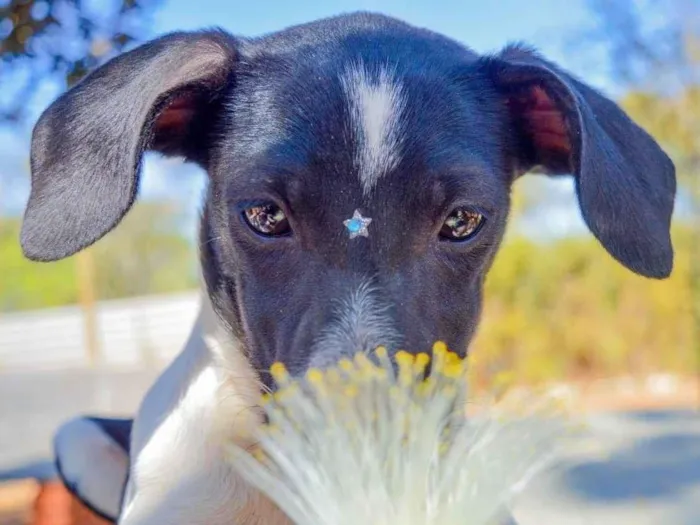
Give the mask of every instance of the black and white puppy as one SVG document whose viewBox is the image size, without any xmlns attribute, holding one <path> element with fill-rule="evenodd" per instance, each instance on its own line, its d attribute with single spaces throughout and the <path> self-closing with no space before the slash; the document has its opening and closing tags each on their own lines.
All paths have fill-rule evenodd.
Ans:
<svg viewBox="0 0 700 525">
<path fill-rule="evenodd" d="M 271 386 L 267 368 L 280 360 L 295 374 L 380 345 L 424 352 L 438 337 L 464 354 L 476 329 L 482 301 L 482 285 L 505 230 L 512 181 L 529 171 L 574 177 L 583 219 L 603 247 L 622 264 L 644 277 L 665 278 L 672 270 L 673 252 L 669 231 L 676 189 L 674 165 L 650 136 L 628 118 L 616 104 L 525 46 L 511 46 L 492 56 L 480 56 L 446 37 L 384 16 L 364 13 L 333 17 L 251 40 L 216 31 L 169 34 L 111 60 L 54 102 L 37 122 L 31 146 L 32 186 L 20 242 L 30 259 L 49 261 L 67 257 L 97 241 L 119 223 L 136 199 L 142 156 L 147 149 L 201 164 L 209 176 L 201 223 L 202 311 L 186 347 L 148 393 L 135 419 L 130 438 L 130 468 L 123 447 L 107 436 L 126 433 L 90 419 L 74 420 L 59 433 L 57 449 L 64 480 L 96 510 L 127 525 L 164 524 L 275 524 L 283 520 L 242 484 L 226 465 L 222 446 L 232 436 L 244 444 L 259 419 L 254 406 L 260 390 Z"/>
</svg>

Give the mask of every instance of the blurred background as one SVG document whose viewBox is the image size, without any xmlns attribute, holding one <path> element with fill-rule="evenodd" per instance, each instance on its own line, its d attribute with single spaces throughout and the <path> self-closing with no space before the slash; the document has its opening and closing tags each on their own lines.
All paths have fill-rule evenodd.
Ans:
<svg viewBox="0 0 700 525">
<path fill-rule="evenodd" d="M 201 0 L 194 5 L 186 0 L 0 0 L 0 523 L 20 523 L 58 515 L 56 508 L 42 515 L 33 489 L 12 491 L 4 481 L 51 480 L 50 436 L 58 423 L 80 412 L 131 414 L 150 381 L 181 348 L 197 312 L 198 267 L 195 246 L 199 201 L 206 180 L 197 167 L 148 155 L 138 203 L 120 227 L 90 249 L 58 263 L 31 263 L 22 257 L 17 235 L 29 189 L 29 142 L 32 127 L 44 107 L 88 71 L 117 54 L 165 32 L 218 25 L 236 34 L 257 35 L 324 16 L 361 9 L 380 11 L 452 36 L 480 52 L 494 52 L 513 40 L 527 41 L 553 60 L 617 100 L 633 118 L 659 140 L 677 164 L 679 191 L 673 227 L 676 261 L 672 278 L 658 282 L 638 277 L 617 264 L 588 233 L 582 221 L 570 180 L 529 176 L 516 183 L 514 212 L 505 243 L 488 278 L 483 321 L 472 350 L 473 388 L 488 393 L 545 385 L 590 414 L 665 414 L 664 424 L 696 425 L 692 410 L 700 405 L 698 366 L 700 355 L 700 0 L 505 0 L 488 3 L 466 0 L 327 0 L 314 2 Z M 669 502 L 656 486 L 630 492 L 628 500 L 651 500 L 641 519 L 609 514 L 570 523 L 700 523 L 700 511 L 680 515 L 653 514 Z M 683 472 L 682 499 L 700 486 L 700 436 L 685 428 L 680 434 L 654 427 L 667 440 L 666 447 L 687 454 L 672 461 L 692 468 Z M 629 480 L 681 475 L 664 463 L 658 471 L 628 471 Z M 629 434 L 629 421 L 616 419 L 613 436 Z M 583 481 L 610 479 L 604 470 L 581 474 Z M 17 508 L 30 493 L 34 511 Z M 657 456 L 654 447 L 635 450 L 644 457 Z M 596 490 L 578 495 L 590 504 Z M 668 512 L 686 512 L 679 503 Z M 603 495 L 596 505 L 609 504 Z"/>
</svg>

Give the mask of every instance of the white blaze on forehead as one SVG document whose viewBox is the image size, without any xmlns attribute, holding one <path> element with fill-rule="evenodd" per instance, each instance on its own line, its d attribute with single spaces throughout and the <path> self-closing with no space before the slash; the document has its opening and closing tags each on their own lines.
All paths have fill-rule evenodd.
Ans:
<svg viewBox="0 0 700 525">
<path fill-rule="evenodd" d="M 347 69 L 342 78 L 342 83 L 349 103 L 351 123 L 358 146 L 356 154 L 356 163 L 364 194 L 369 194 L 376 184 L 379 178 L 396 167 L 400 158 L 400 149 L 402 137 L 401 120 L 405 104 L 405 100 L 401 86 L 387 68 L 383 66 L 374 76 L 361 64 L 356 63 Z"/>
</svg>

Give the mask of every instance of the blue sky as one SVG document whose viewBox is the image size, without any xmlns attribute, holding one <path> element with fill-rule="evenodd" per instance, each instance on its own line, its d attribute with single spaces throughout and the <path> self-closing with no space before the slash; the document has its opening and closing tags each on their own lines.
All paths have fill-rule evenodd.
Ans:
<svg viewBox="0 0 700 525">
<path fill-rule="evenodd" d="M 316 0 L 303 2 L 286 0 L 255 0 L 248 2 L 224 0 L 165 0 L 154 15 L 149 37 L 173 30 L 219 26 L 237 34 L 252 36 L 270 32 L 286 26 L 340 13 L 358 10 L 378 11 L 445 34 L 462 42 L 480 52 L 494 52 L 510 41 L 521 40 L 533 44 L 549 57 L 601 88 L 611 90 L 613 86 L 608 85 L 603 65 L 584 64 L 580 57 L 567 53 L 566 41 L 590 22 L 583 0 L 495 0 L 491 2 L 467 0 Z M 0 153 L 4 161 L 0 164 L 0 212 L 20 213 L 28 192 L 28 172 L 29 130 L 6 129 L 0 128 Z M 196 213 L 198 199 L 203 183 L 203 174 L 196 168 L 158 159 L 151 156 L 147 160 L 142 181 L 142 196 L 146 198 L 173 197 L 182 199 L 192 214 Z M 552 193 L 546 200 L 546 223 L 553 234 L 582 228 L 569 182 L 565 182 L 539 185 L 533 191 Z M 46 96 L 39 99 L 36 114 L 56 95 L 55 91 L 48 90 Z"/>
<path fill-rule="evenodd" d="M 479 51 L 495 50 L 509 40 L 523 39 L 542 46 L 555 55 L 559 53 L 555 42 L 566 28 L 580 26 L 588 17 L 582 0 L 496 0 L 492 2 L 459 0 L 334 0 L 295 2 L 280 0 L 254 0 L 252 6 L 247 2 L 233 2 L 225 0 L 200 0 L 201 9 L 192 9 L 193 3 L 189 0 L 171 0 L 155 15 L 154 26 L 157 33 L 177 28 L 193 29 L 217 24 L 234 33 L 249 35 L 257 35 L 276 30 L 282 27 L 344 12 L 359 10 L 377 11 L 400 18 L 410 23 L 429 28 L 461 41 Z"/>
</svg>

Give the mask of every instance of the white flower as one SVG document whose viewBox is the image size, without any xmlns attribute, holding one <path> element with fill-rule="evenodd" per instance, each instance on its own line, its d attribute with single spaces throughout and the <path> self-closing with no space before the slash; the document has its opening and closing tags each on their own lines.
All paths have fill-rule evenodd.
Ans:
<svg viewBox="0 0 700 525">
<path fill-rule="evenodd" d="M 480 418 L 466 416 L 466 362 L 437 342 L 434 348 L 431 372 L 426 380 L 423 374 L 431 358 L 425 353 L 415 357 L 400 351 L 396 356 L 397 372 L 384 349 L 377 349 L 378 366 L 363 353 L 339 363 L 338 367 L 326 371 L 310 370 L 303 380 L 292 380 L 280 363 L 271 369 L 281 389 L 263 404 L 270 423 L 260 430 L 258 449 L 252 455 L 240 448 L 232 447 L 232 462 L 243 478 L 266 495 L 297 525 L 484 525 L 496 523 L 505 516 L 512 498 L 551 456 L 564 429 L 561 419 L 532 404 L 521 414 L 506 409 Z"/>
</svg>

